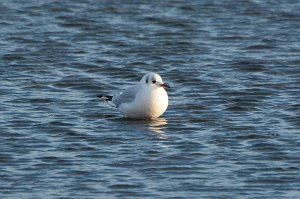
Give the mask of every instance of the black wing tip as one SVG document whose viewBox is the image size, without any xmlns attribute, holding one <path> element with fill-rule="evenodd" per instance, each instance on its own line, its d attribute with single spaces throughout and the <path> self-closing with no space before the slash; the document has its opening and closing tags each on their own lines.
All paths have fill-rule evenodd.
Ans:
<svg viewBox="0 0 300 199">
<path fill-rule="evenodd" d="M 97 95 L 97 97 L 102 99 L 106 101 L 112 101 L 113 96 Z"/>
</svg>

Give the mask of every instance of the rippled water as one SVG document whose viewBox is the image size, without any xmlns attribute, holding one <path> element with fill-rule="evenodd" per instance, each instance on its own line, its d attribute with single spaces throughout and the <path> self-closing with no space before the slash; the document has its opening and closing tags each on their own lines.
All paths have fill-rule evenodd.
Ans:
<svg viewBox="0 0 300 199">
<path fill-rule="evenodd" d="M 175 1 L 96 1 L 92 0 L 74 1 L 16 1 L 5 0 L 0 3 L 0 198 L 231 198 L 297 198 L 300 194 L 300 50 L 300 2 L 295 0 L 281 1 L 249 1 Z M 173 88 L 169 91 L 170 105 L 164 116 L 152 121 L 137 121 L 123 119 L 119 113 L 95 97 L 99 94 L 117 94 L 129 85 L 135 84 L 148 71 L 158 72 Z"/>
</svg>

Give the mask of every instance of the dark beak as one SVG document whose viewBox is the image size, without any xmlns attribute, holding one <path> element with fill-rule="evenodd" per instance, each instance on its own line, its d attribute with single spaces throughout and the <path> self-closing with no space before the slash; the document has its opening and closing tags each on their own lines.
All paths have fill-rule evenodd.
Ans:
<svg viewBox="0 0 300 199">
<path fill-rule="evenodd" d="M 160 87 L 166 88 L 164 89 L 169 88 L 171 87 L 167 84 L 165 83 L 164 83 L 160 85 L 162 86 Z"/>
</svg>

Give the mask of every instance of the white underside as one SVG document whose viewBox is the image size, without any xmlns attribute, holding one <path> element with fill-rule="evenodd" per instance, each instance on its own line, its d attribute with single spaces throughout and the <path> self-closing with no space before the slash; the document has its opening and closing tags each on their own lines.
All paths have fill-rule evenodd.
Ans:
<svg viewBox="0 0 300 199">
<path fill-rule="evenodd" d="M 156 118 L 163 114 L 166 110 L 168 106 L 168 96 L 164 88 L 161 87 L 156 89 L 150 90 L 145 89 L 137 94 L 135 100 L 129 103 L 122 103 L 119 107 L 120 112 L 127 118 L 142 119 L 149 119 Z"/>
</svg>

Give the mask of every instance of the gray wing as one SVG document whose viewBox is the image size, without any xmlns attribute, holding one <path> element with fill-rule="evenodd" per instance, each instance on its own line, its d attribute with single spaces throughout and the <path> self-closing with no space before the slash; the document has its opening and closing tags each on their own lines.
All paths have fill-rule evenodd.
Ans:
<svg viewBox="0 0 300 199">
<path fill-rule="evenodd" d="M 117 109 L 122 103 L 126 103 L 134 101 L 135 98 L 138 90 L 138 86 L 134 86 L 132 87 L 131 87 L 127 89 L 122 93 L 113 97 L 112 100 L 112 102 L 116 105 Z"/>
</svg>

